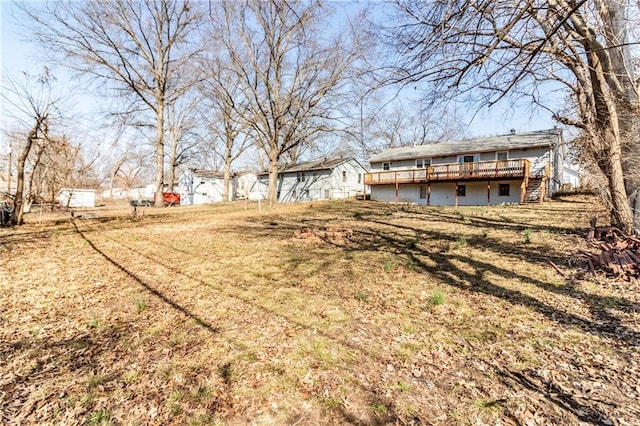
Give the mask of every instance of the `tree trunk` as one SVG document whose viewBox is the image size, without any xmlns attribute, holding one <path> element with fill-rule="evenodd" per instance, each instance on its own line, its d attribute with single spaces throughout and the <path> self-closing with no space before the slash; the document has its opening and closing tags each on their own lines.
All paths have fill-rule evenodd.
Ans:
<svg viewBox="0 0 640 426">
<path fill-rule="evenodd" d="M 163 195 L 164 173 L 164 106 L 160 100 L 157 104 L 156 115 L 156 165 L 155 188 L 155 207 L 164 207 Z"/>
<path fill-rule="evenodd" d="M 31 132 L 27 138 L 27 141 L 20 154 L 17 160 L 17 166 L 16 189 L 14 201 L 14 208 L 11 215 L 10 222 L 11 225 L 22 225 L 23 221 L 23 216 L 24 202 L 23 198 L 24 194 L 24 177 L 26 160 L 31 150 L 35 136 L 37 132 L 37 125 Z"/>
<path fill-rule="evenodd" d="M 230 192 L 231 172 L 231 166 L 232 160 L 231 156 L 228 152 L 225 158 L 224 172 L 223 189 L 223 201 L 226 202 L 230 200 L 230 195 L 229 197 Z"/>
<path fill-rule="evenodd" d="M 169 163 L 169 168 L 167 172 L 167 178 L 168 192 L 173 193 L 174 191 L 174 187 L 175 175 L 177 159 L 177 147 L 178 143 L 176 139 L 172 137 L 171 143 Z"/>
<path fill-rule="evenodd" d="M 595 156 L 601 170 L 607 178 L 612 207 L 610 214 L 612 224 L 618 227 L 627 233 L 633 232 L 633 217 L 625 187 L 621 135 L 620 113 L 617 108 L 617 103 L 613 93 L 608 86 L 603 65 L 595 50 L 596 45 L 589 40 L 585 40 L 584 44 L 589 65 L 589 72 L 594 103 L 594 119 L 593 123 L 594 135 L 597 139 L 596 143 L 600 148 Z"/>
<path fill-rule="evenodd" d="M 115 173 L 112 172 L 110 177 L 109 190 L 109 199 L 112 200 L 113 198 L 113 186 L 115 177 Z"/>
<path fill-rule="evenodd" d="M 279 156 L 274 148 L 270 153 L 269 168 L 269 172 L 268 199 L 269 207 L 271 207 L 278 202 L 278 164 Z"/>
<path fill-rule="evenodd" d="M 626 193 L 622 165 L 622 156 L 620 139 L 610 130 L 602 134 L 603 142 L 608 148 L 608 155 L 604 156 L 599 162 L 600 168 L 607 178 L 609 190 L 611 198 L 611 211 L 610 213 L 612 224 L 618 227 L 626 233 L 633 233 L 634 220 Z"/>
</svg>

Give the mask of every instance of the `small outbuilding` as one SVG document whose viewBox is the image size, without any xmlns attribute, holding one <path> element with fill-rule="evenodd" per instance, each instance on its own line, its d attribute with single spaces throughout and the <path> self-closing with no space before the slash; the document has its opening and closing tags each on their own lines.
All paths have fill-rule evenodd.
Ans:
<svg viewBox="0 0 640 426">
<path fill-rule="evenodd" d="M 95 208 L 95 202 L 96 190 L 90 189 L 86 189 L 64 188 L 59 191 L 58 198 L 61 207 L 76 208 Z"/>
</svg>

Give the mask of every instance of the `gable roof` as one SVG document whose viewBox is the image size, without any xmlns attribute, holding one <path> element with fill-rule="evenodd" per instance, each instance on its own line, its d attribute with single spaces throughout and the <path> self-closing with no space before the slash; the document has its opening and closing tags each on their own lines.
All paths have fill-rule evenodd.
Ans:
<svg viewBox="0 0 640 426">
<path fill-rule="evenodd" d="M 197 169 L 187 169 L 192 175 L 193 177 L 211 179 L 224 179 L 224 172 L 215 170 L 201 169 Z M 234 177 L 235 173 L 232 172 L 231 175 L 232 179 Z"/>
<path fill-rule="evenodd" d="M 369 159 L 370 163 L 420 158 L 424 158 L 495 151 L 539 147 L 549 147 L 561 142 L 562 132 L 559 128 L 521 133 L 513 133 L 505 135 L 470 139 L 459 141 L 429 144 L 410 147 L 392 148 L 374 155 Z"/>
<path fill-rule="evenodd" d="M 324 170 L 331 170 L 344 163 L 354 160 L 362 167 L 359 162 L 352 157 L 334 156 L 332 157 L 324 157 L 319 159 L 296 164 L 288 165 L 279 167 L 278 172 L 279 174 L 290 173 L 306 172 Z M 259 174 L 263 176 L 268 174 L 268 171 L 264 171 Z"/>
</svg>

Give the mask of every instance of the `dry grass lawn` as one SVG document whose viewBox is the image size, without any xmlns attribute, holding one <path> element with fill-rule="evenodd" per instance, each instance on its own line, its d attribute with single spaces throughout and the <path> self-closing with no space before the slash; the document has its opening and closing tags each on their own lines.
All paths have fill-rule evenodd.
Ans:
<svg viewBox="0 0 640 426">
<path fill-rule="evenodd" d="M 33 212 L 22 229 L 0 229 L 0 424 L 223 425 L 409 424 L 572 425 L 637 425 L 640 420 L 640 299 L 639 284 L 592 277 L 574 251 L 588 248 L 584 238 L 589 218 L 596 214 L 604 224 L 604 211 L 593 199 L 576 197 L 541 205 L 455 208 L 403 206 L 351 201 L 280 206 L 258 213 L 256 204 L 233 204 L 146 210 L 143 218 L 133 221 L 126 211 L 99 212 L 96 220 Z M 320 230 L 325 228 L 353 230 L 338 238 L 294 238 L 303 229 Z M 547 261 L 555 262 L 570 278 L 564 279 Z"/>
</svg>

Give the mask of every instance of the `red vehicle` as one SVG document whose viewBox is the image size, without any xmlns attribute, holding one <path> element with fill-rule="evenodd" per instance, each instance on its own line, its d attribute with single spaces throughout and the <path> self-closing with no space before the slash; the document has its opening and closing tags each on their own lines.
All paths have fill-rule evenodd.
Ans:
<svg viewBox="0 0 640 426">
<path fill-rule="evenodd" d="M 181 201 L 180 194 L 178 193 L 171 193 L 165 192 L 167 193 L 163 193 L 163 201 L 165 206 L 173 206 L 180 205 L 180 199 Z"/>
</svg>

